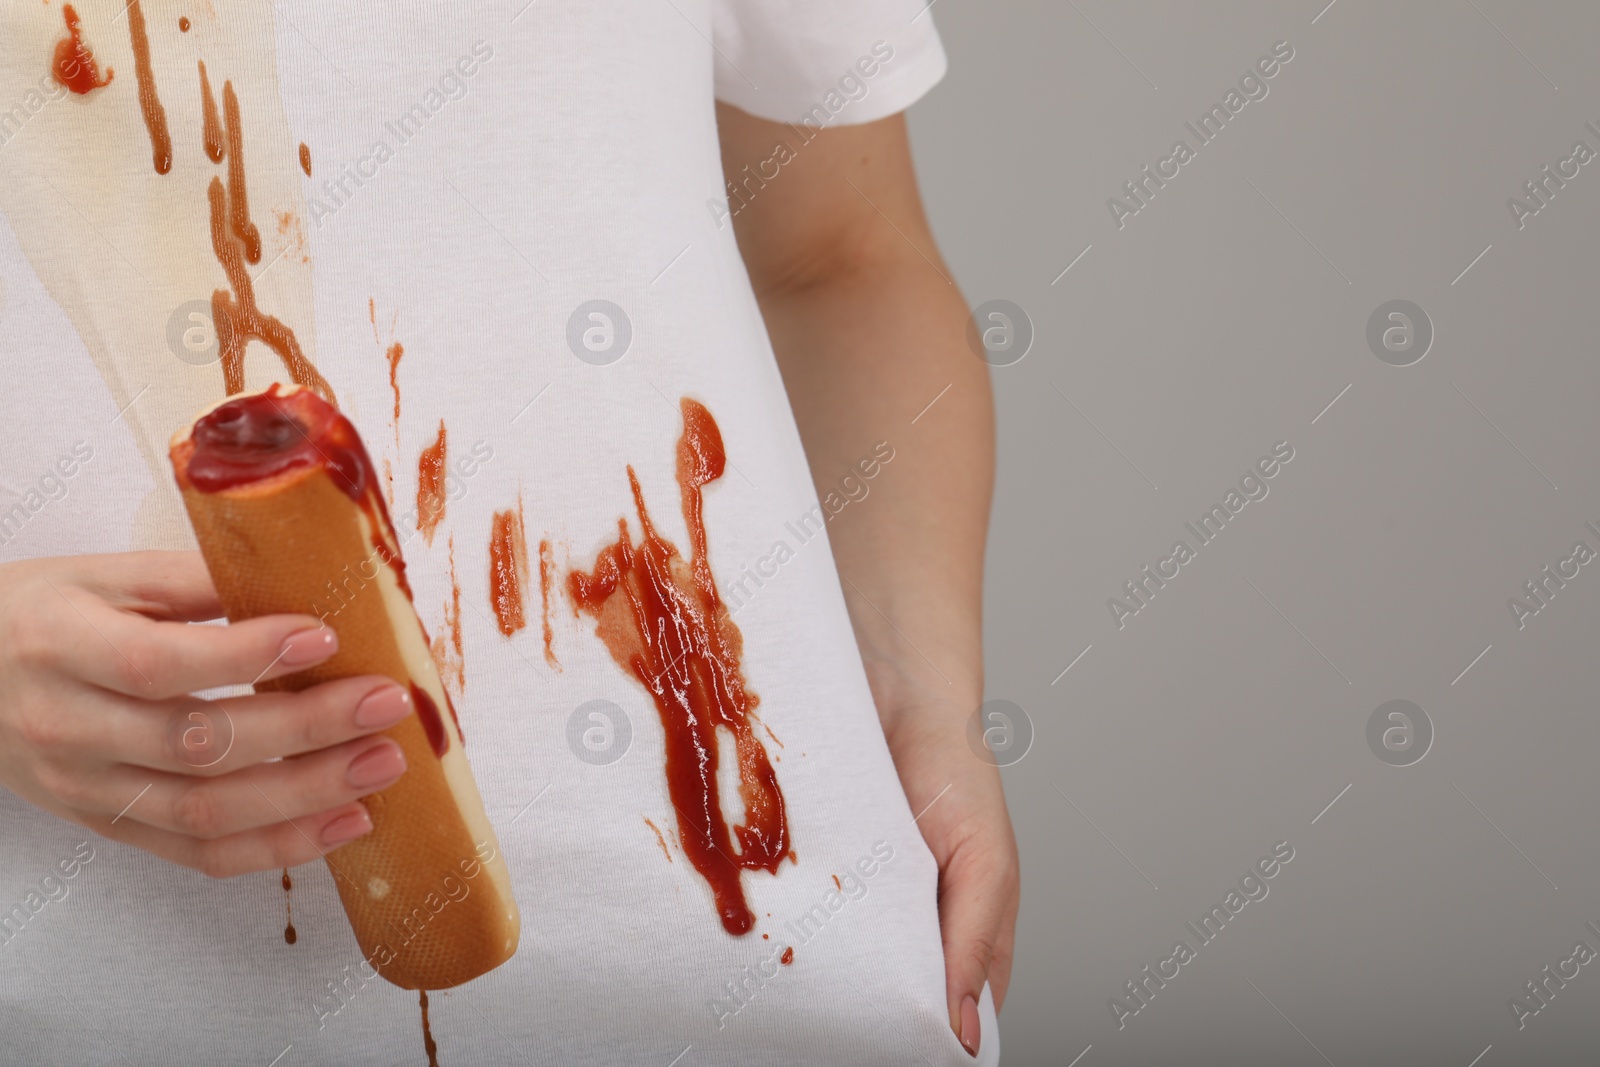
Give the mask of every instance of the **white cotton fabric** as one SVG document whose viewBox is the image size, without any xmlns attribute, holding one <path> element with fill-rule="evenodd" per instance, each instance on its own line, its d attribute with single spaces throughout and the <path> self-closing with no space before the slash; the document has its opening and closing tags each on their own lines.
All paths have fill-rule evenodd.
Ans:
<svg viewBox="0 0 1600 1067">
<path fill-rule="evenodd" d="M 116 80 L 99 94 L 32 105 L 61 26 L 59 8 L 16 5 L 0 32 L 0 521 L 0 561 L 184 542 L 182 529 L 154 503 L 174 389 L 221 398 L 221 372 L 132 337 L 159 336 L 177 299 L 160 289 L 170 267 L 224 285 L 192 197 L 214 170 L 200 155 L 194 58 L 242 86 L 253 215 L 263 234 L 261 305 L 297 330 L 380 464 L 392 463 L 397 513 L 411 511 L 419 452 L 446 422 L 453 457 L 493 455 L 454 481 L 447 517 L 432 545 L 409 529 L 404 550 L 423 622 L 438 634 L 449 593 L 451 541 L 462 591 L 466 684 L 459 708 L 469 758 L 510 868 L 524 924 L 520 951 L 502 969 L 431 1001 L 441 1065 L 972 1064 L 948 1028 L 934 863 L 920 837 L 883 740 L 825 535 L 799 539 L 793 526 L 818 503 L 786 396 L 726 215 L 713 105 L 717 97 L 769 119 L 820 125 L 869 121 L 904 109 L 942 76 L 945 57 L 922 0 L 514 0 L 496 5 L 397 4 L 193 5 L 194 30 L 180 37 L 173 5 L 145 4 L 158 82 L 173 127 L 174 173 L 157 178 L 137 112 L 122 0 L 80 0 L 87 38 Z M 294 870 L 295 946 L 284 943 L 284 897 L 276 871 L 216 882 L 100 837 L 0 793 L 0 1000 L 5 1062 L 47 1064 L 424 1064 L 416 995 L 359 976 L 360 953 L 322 863 Z M 552 612 L 559 671 L 544 662 L 538 619 L 509 641 L 490 622 L 486 551 L 491 513 L 523 501 L 530 539 L 551 538 L 558 564 L 590 565 L 624 514 L 637 532 L 625 470 L 633 464 L 662 535 L 687 548 L 672 469 L 682 394 L 702 400 L 721 424 L 731 468 L 705 495 L 711 564 L 725 592 L 749 568 L 771 573 L 739 599 L 747 679 L 779 744 L 767 740 L 789 808 L 798 863 L 743 876 L 758 931 L 737 940 L 721 930 L 706 886 L 675 846 L 669 863 L 645 819 L 674 836 L 654 705 L 561 600 Z M 567 743 L 572 711 L 595 698 L 615 702 L 632 728 L 627 755 L 604 767 L 579 760 Z M 568 342 L 569 317 L 596 298 L 624 308 L 633 336 L 624 357 L 604 367 L 577 359 Z M 113 135 L 68 136 L 76 151 L 105 153 L 107 194 L 79 198 L 51 155 L 62 129 L 105 120 Z M 392 151 L 357 190 L 336 203 L 324 186 L 382 142 Z M 388 124 L 442 85 L 444 100 L 403 144 Z M 246 61 L 220 49 L 233 18 L 261 23 Z M 311 149 L 312 179 L 272 139 L 273 121 Z M 248 359 L 252 387 L 282 376 L 269 352 L 254 345 Z M 1000 1035 L 986 994 L 982 1064 L 997 1063 Z M 384 348 L 403 343 L 397 426 Z M 297 209 L 307 244 L 297 249 L 276 210 Z M 115 248 L 137 213 L 156 239 Z M 819 904 L 826 918 L 804 939 L 789 924 Z M 41 46 L 38 19 L 57 26 Z"/>
</svg>

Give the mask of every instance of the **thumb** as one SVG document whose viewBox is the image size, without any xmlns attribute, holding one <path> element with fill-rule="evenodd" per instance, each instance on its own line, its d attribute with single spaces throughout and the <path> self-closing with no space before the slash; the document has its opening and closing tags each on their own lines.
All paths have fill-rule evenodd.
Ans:
<svg viewBox="0 0 1600 1067">
<path fill-rule="evenodd" d="M 147 551 L 77 557 L 72 562 L 82 585 L 100 596 L 115 608 L 166 621 L 203 621 L 220 617 L 223 609 L 201 553 L 192 551 Z"/>
</svg>

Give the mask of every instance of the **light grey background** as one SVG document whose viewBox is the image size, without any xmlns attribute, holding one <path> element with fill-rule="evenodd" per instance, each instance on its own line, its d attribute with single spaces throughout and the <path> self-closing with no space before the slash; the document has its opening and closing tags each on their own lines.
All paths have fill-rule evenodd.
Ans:
<svg viewBox="0 0 1600 1067">
<path fill-rule="evenodd" d="M 1600 960 L 1583 968 L 1520 1032 L 1507 1001 L 1584 940 L 1600 951 L 1600 883 L 1596 625 L 1600 620 L 1600 565 L 1588 565 L 1519 631 L 1506 601 L 1600 525 L 1594 244 L 1600 236 L 1600 159 L 1586 166 L 1519 230 L 1506 201 L 1582 140 L 1599 152 L 1600 7 L 1487 0 L 1395 5 L 1356 0 L 1210 4 L 940 0 L 936 9 L 952 73 L 910 116 L 918 162 L 935 231 L 968 300 L 1011 299 L 1029 312 L 1038 338 L 1021 364 L 996 370 L 1001 462 L 987 577 L 988 692 L 1025 707 L 1037 732 L 1032 752 L 1003 773 L 1024 857 L 1024 898 L 1013 984 L 1002 1022 L 1008 1064 L 1048 1064 L 1421 1065 L 1592 1064 L 1600 1054 Z M 1105 203 L 1176 140 L 1280 39 L 1296 51 L 1269 88 L 1119 231 Z M 1105 602 L 1169 548 L 1256 460 L 1286 439 L 1296 456 L 1215 540 L 1120 631 Z M 1170 948 L 1276 841 L 1296 849 L 1264 901 L 1250 904 L 1120 1031 L 1107 1001 Z M 1380 363 L 1364 340 L 1371 311 L 1397 297 L 1419 303 L 1435 325 L 1432 351 L 1410 368 Z M 1437 732 L 1430 753 L 1412 767 L 1387 766 L 1366 745 L 1367 718 L 1392 698 L 1420 704 Z"/>
</svg>

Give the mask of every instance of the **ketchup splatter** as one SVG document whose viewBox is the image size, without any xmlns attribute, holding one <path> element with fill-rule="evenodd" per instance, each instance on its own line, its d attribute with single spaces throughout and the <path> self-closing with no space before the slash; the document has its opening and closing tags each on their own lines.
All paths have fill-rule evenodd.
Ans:
<svg viewBox="0 0 1600 1067">
<path fill-rule="evenodd" d="M 457 572 L 454 551 L 453 533 L 448 541 L 451 590 L 450 601 L 446 603 L 444 610 L 444 626 L 449 635 L 442 633 L 433 639 L 431 649 L 442 679 L 447 685 L 453 681 L 455 695 L 459 697 L 464 690 L 465 679 L 463 634 L 461 620 L 461 590 Z"/>
<path fill-rule="evenodd" d="M 441 418 L 436 440 L 421 452 L 418 463 L 418 477 L 416 501 L 417 527 L 431 546 L 435 532 L 446 511 L 447 499 L 446 477 L 447 435 L 445 423 Z"/>
<path fill-rule="evenodd" d="M 787 966 L 793 963 L 795 954 L 792 946 L 786 948 L 780 958 L 781 964 Z"/>
<path fill-rule="evenodd" d="M 308 145 L 302 142 L 298 147 L 298 156 L 301 168 L 308 179 L 312 174 L 312 166 L 311 153 Z"/>
<path fill-rule="evenodd" d="M 627 471 L 641 527 L 640 544 L 632 543 L 626 518 L 619 519 L 617 541 L 600 551 L 591 574 L 576 570 L 569 577 L 569 593 L 577 609 L 596 618 L 596 631 L 616 661 L 651 693 L 664 729 L 666 783 L 678 816 L 680 843 L 690 862 L 710 886 L 723 927 L 737 937 L 755 925 L 739 878 L 744 868 L 774 872 L 792 852 L 784 798 L 766 750 L 752 728 L 751 713 L 759 699 L 748 690 L 741 671 L 742 637 L 720 597 L 708 561 L 701 488 L 723 475 L 725 463 L 720 431 L 707 408 L 687 397 L 680 403 L 685 428 L 677 446 L 677 473 L 683 513 L 691 538 L 691 559 L 686 563 L 676 548 L 658 534 L 649 516 L 637 476 L 631 467 Z M 718 730 L 728 730 L 736 743 L 745 824 L 729 827 L 717 788 Z"/>
<path fill-rule="evenodd" d="M 282 874 L 281 883 L 285 895 L 286 917 L 286 925 L 284 931 L 285 942 L 291 945 L 296 944 L 298 935 L 292 920 L 292 909 L 291 892 L 293 884 L 288 868 L 284 867 Z"/>
<path fill-rule="evenodd" d="M 419 990 L 422 1027 L 426 1052 L 428 1057 L 429 1067 L 439 1067 L 437 1055 L 437 1045 L 432 1035 L 429 1017 L 429 1006 L 427 990 Z"/>
<path fill-rule="evenodd" d="M 388 348 L 385 353 L 389 368 L 389 377 L 394 400 L 393 415 L 397 429 L 401 411 L 401 393 L 397 375 L 399 365 L 404 355 L 404 347 L 398 342 L 394 342 Z"/>
<path fill-rule="evenodd" d="M 223 113 L 228 142 L 228 194 L 229 222 L 234 234 L 243 245 L 245 258 L 251 264 L 259 263 L 261 256 L 260 233 L 249 217 L 248 197 L 242 150 L 242 127 L 239 103 L 230 81 L 225 81 L 223 93 Z"/>
<path fill-rule="evenodd" d="M 114 79 L 114 71 L 108 68 L 104 79 L 100 78 L 93 53 L 83 41 L 79 16 L 71 4 L 65 4 L 63 10 L 68 36 L 59 41 L 55 48 L 51 70 L 56 81 L 75 94 L 83 95 L 109 84 Z"/>
<path fill-rule="evenodd" d="M 198 65 L 202 94 L 203 124 L 203 142 L 206 155 L 214 164 L 219 163 L 225 158 L 226 146 L 221 119 L 203 61 L 199 61 Z"/>
<path fill-rule="evenodd" d="M 555 565 L 550 541 L 546 538 L 541 540 L 538 547 L 540 588 L 542 615 L 542 631 L 545 661 L 558 672 L 563 669 L 553 650 L 553 631 L 551 617 L 551 594 L 555 579 Z"/>
<path fill-rule="evenodd" d="M 526 626 L 524 589 L 528 576 L 528 562 L 522 505 L 520 501 L 516 510 L 497 511 L 492 518 L 489 547 L 490 581 L 490 598 L 500 631 L 508 638 Z"/>
<path fill-rule="evenodd" d="M 660 847 L 665 857 L 668 859 L 669 863 L 673 862 L 671 854 L 662 832 L 651 819 L 645 816 L 644 821 L 654 833 Z"/>
<path fill-rule="evenodd" d="M 228 222 L 243 217 L 248 224 L 237 98 L 230 83 L 225 83 L 224 98 L 228 121 L 229 184 L 225 188 L 221 179 L 214 176 L 208 188 L 211 237 L 214 252 L 233 290 L 215 290 L 212 297 L 213 319 L 217 333 L 226 390 L 230 395 L 244 390 L 244 355 L 250 340 L 260 340 L 276 353 L 293 380 L 334 402 L 332 388 L 306 357 L 292 329 L 278 319 L 260 311 L 245 260 L 259 261 L 259 235 L 255 234 L 254 257 L 250 255 L 251 245 Z"/>
<path fill-rule="evenodd" d="M 842 885 L 838 876 L 836 874 L 831 876 L 836 889 L 842 891 Z"/>
<path fill-rule="evenodd" d="M 165 111 L 158 94 L 151 62 L 149 41 L 139 0 L 130 0 L 127 10 L 131 42 L 135 58 L 139 103 L 152 147 L 154 168 L 158 174 L 164 175 L 170 172 L 172 164 L 172 143 Z"/>
<path fill-rule="evenodd" d="M 190 31 L 191 25 L 190 20 L 185 16 L 180 16 L 178 23 L 180 32 L 186 33 Z"/>
</svg>

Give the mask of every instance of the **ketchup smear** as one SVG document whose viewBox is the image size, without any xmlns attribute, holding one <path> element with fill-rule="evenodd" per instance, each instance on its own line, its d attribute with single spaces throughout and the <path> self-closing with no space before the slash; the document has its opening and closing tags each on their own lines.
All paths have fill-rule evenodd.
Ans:
<svg viewBox="0 0 1600 1067">
<path fill-rule="evenodd" d="M 627 470 L 643 534 L 638 546 L 632 542 L 625 517 L 619 520 L 619 538 L 599 553 L 592 573 L 574 572 L 569 577 L 569 592 L 578 610 L 597 618 L 597 631 L 615 660 L 651 693 L 664 729 L 666 778 L 686 857 L 711 888 L 723 928 L 737 936 L 749 932 L 755 923 L 739 878 L 744 868 L 774 872 L 792 852 L 784 798 L 768 755 L 751 724 L 758 698 L 747 689 L 741 668 L 742 636 L 721 600 L 708 562 L 701 487 L 722 476 L 726 461 L 718 425 L 704 405 L 685 397 L 680 404 L 685 426 L 677 448 L 677 472 L 683 512 L 691 538 L 691 558 L 686 564 L 676 548 L 655 531 L 633 468 Z M 735 741 L 745 822 L 730 828 L 717 787 L 719 728 L 729 731 Z"/>
</svg>

